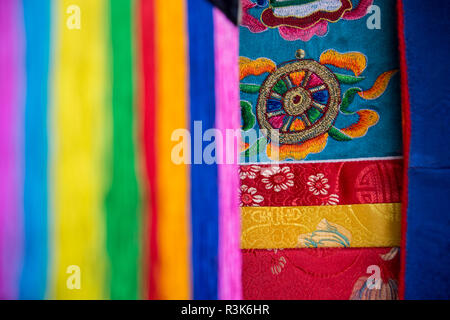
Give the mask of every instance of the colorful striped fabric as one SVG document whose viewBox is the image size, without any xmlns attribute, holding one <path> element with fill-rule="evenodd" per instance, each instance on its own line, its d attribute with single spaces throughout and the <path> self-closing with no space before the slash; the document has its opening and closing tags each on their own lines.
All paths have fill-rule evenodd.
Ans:
<svg viewBox="0 0 450 320">
<path fill-rule="evenodd" d="M 143 0 L 59 1 L 8 0 L 0 2 L 0 77 L 2 134 L 0 140 L 1 163 L 0 246 L 0 299 L 192 299 L 241 298 L 240 284 L 239 213 L 237 192 L 238 176 L 237 165 L 229 166 L 218 163 L 192 163 L 198 156 L 186 149 L 185 163 L 177 163 L 176 156 L 179 130 L 193 132 L 188 144 L 210 145 L 214 157 L 215 136 L 202 135 L 208 129 L 238 129 L 240 124 L 237 94 L 237 29 L 206 0 L 149 1 Z M 195 133 L 197 121 L 201 121 L 203 131 Z M 231 272 L 226 266 L 231 261 L 237 265 Z M 227 73 L 230 64 L 234 66 L 235 73 Z"/>
</svg>

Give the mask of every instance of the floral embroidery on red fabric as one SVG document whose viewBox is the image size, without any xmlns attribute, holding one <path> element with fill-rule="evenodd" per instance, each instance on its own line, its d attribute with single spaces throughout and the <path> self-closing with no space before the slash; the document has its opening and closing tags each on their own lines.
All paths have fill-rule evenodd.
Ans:
<svg viewBox="0 0 450 320">
<path fill-rule="evenodd" d="M 250 179 L 255 179 L 261 168 L 260 166 L 254 165 L 250 165 L 248 166 L 241 166 L 240 169 L 239 176 L 240 174 L 240 179 L 244 179 L 248 177 Z"/>
<path fill-rule="evenodd" d="M 249 188 L 245 185 L 241 185 L 240 189 L 241 195 L 241 199 L 240 206 L 259 206 L 259 202 L 260 204 L 264 199 L 262 195 L 257 194 L 257 190 L 253 187 Z"/>
<path fill-rule="evenodd" d="M 241 206 L 291 206 L 314 205 L 360 204 L 373 203 L 391 203 L 400 202 L 402 169 L 402 159 L 390 159 L 388 160 L 378 160 L 356 161 L 281 164 L 279 167 L 267 165 L 240 165 L 240 172 L 241 183 L 245 190 L 241 190 Z"/>
<path fill-rule="evenodd" d="M 274 192 L 279 192 L 283 190 L 288 190 L 289 188 L 294 186 L 294 174 L 290 172 L 290 169 L 287 165 L 282 167 L 271 167 L 263 171 L 262 174 L 263 178 L 260 181 L 265 184 L 265 189 L 269 190 L 273 188 Z"/>
<path fill-rule="evenodd" d="M 307 184 L 309 187 L 309 191 L 311 191 L 314 195 L 318 195 L 322 194 L 323 195 L 327 195 L 328 193 L 327 189 L 329 189 L 331 185 L 327 184 L 328 180 L 322 173 L 318 173 L 320 174 L 309 176 Z"/>
</svg>

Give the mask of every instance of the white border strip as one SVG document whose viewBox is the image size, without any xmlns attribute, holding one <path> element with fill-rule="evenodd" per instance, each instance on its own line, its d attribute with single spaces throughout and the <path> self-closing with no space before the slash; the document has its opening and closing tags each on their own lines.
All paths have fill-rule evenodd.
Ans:
<svg viewBox="0 0 450 320">
<path fill-rule="evenodd" d="M 295 160 L 291 161 L 269 162 L 240 162 L 239 165 L 260 165 L 291 164 L 297 164 L 320 163 L 324 163 L 347 162 L 365 161 L 388 160 L 394 160 L 403 159 L 403 156 L 392 156 L 390 157 L 378 157 L 356 158 L 341 159 L 319 160 Z"/>
</svg>

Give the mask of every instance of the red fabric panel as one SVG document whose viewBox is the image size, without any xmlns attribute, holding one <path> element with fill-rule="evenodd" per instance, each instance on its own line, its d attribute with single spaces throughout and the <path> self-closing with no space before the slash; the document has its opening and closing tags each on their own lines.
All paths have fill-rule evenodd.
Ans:
<svg viewBox="0 0 450 320">
<path fill-rule="evenodd" d="M 322 248 L 309 249 L 259 250 L 243 250 L 243 293 L 244 299 L 296 299 L 304 300 L 335 299 L 341 300 L 356 299 L 397 299 L 397 287 L 399 272 L 399 255 L 396 248 Z M 367 268 L 372 265 L 379 266 L 381 281 L 380 289 L 365 287 L 367 280 L 374 272 L 367 272 Z"/>
<path fill-rule="evenodd" d="M 271 165 L 240 165 L 241 184 L 246 192 L 241 192 L 241 206 L 251 206 L 256 203 L 247 195 L 249 188 L 255 188 L 257 192 L 251 191 L 252 196 L 258 195 L 264 198 L 261 202 L 256 202 L 260 206 L 307 206 L 341 204 L 339 205 L 352 204 L 387 203 L 401 202 L 402 162 L 400 158 L 390 160 L 379 160 L 307 163 L 281 164 L 280 168 L 288 167 L 289 170 L 281 170 L 278 181 L 289 178 L 293 183 L 293 187 L 286 183 L 286 188 L 277 192 L 269 185 L 270 179 L 277 179 L 273 174 L 268 181 L 264 173 Z M 323 191 L 315 195 L 316 190 Z"/>
</svg>

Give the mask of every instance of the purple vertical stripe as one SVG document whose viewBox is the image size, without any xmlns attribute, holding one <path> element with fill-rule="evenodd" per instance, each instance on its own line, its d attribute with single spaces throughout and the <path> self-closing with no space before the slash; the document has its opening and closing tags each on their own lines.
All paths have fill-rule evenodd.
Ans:
<svg viewBox="0 0 450 320">
<path fill-rule="evenodd" d="M 218 168 L 219 194 L 219 282 L 218 295 L 219 299 L 227 300 L 242 299 L 241 271 L 242 267 L 242 261 L 240 247 L 240 214 L 238 198 L 239 182 L 237 156 L 236 157 L 238 141 L 236 136 L 233 147 L 227 146 L 225 140 L 223 159 L 232 158 L 234 164 L 219 164 Z M 216 98 L 216 126 L 222 133 L 225 138 L 226 129 L 240 129 L 239 85 L 238 66 L 238 29 L 223 14 L 220 10 L 214 8 L 213 17 L 214 21 Z"/>
<path fill-rule="evenodd" d="M 21 12 L 21 1 L 15 0 L 0 0 L 0 7 L 0 299 L 16 299 L 18 295 L 21 257 L 22 253 L 22 198 L 21 194 L 22 142 L 21 134 L 23 105 L 23 96 L 22 87 L 24 63 L 22 42 L 23 38 L 23 18 Z"/>
</svg>

